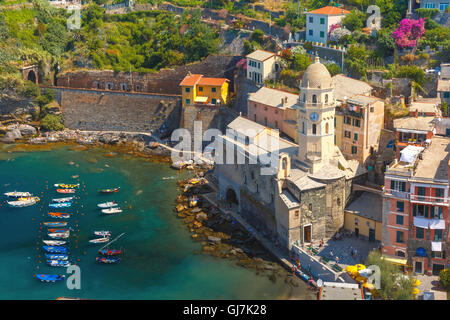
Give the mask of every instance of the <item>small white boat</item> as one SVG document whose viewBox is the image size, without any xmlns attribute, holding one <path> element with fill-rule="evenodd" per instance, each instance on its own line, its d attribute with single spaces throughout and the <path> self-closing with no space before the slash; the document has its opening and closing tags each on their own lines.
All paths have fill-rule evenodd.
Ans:
<svg viewBox="0 0 450 320">
<path fill-rule="evenodd" d="M 70 233 L 68 232 L 59 232 L 55 233 L 49 233 L 48 236 L 54 239 L 67 239 L 70 235 Z"/>
<path fill-rule="evenodd" d="M 109 208 L 114 207 L 118 205 L 115 201 L 109 201 L 111 202 L 107 202 L 98 204 L 98 207 L 101 208 Z"/>
<path fill-rule="evenodd" d="M 58 198 L 52 199 L 52 201 L 58 203 L 70 202 L 76 197 L 66 197 L 64 198 Z"/>
<path fill-rule="evenodd" d="M 33 205 L 37 203 L 36 199 L 32 198 L 29 199 L 20 201 L 7 201 L 8 205 L 9 205 L 12 207 L 25 207 Z"/>
<path fill-rule="evenodd" d="M 105 237 L 109 237 L 111 236 L 111 232 L 109 231 L 94 231 L 94 235 L 96 235 Z"/>
<path fill-rule="evenodd" d="M 98 244 L 101 243 L 109 242 L 110 238 L 108 237 L 104 237 L 102 238 L 101 238 L 89 240 L 90 243 Z"/>
<path fill-rule="evenodd" d="M 61 246 L 66 244 L 66 241 L 58 240 L 43 240 L 43 243 L 49 246 Z"/>
<path fill-rule="evenodd" d="M 7 192 L 3 194 L 9 197 L 30 197 L 32 196 L 31 193 L 27 192 L 20 192 L 15 191 L 11 192 Z"/>
<path fill-rule="evenodd" d="M 68 261 L 58 260 L 47 260 L 48 265 L 56 267 L 61 266 L 65 267 L 70 266 L 70 263 Z"/>
<path fill-rule="evenodd" d="M 120 213 L 123 211 L 119 208 L 110 208 L 106 209 L 102 209 L 101 212 L 107 214 L 111 214 Z"/>
</svg>

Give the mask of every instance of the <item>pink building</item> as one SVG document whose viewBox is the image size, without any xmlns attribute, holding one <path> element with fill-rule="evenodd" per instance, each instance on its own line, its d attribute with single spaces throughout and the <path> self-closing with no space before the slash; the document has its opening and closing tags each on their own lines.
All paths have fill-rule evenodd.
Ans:
<svg viewBox="0 0 450 320">
<path fill-rule="evenodd" d="M 296 117 L 296 111 L 295 107 L 299 95 L 280 90 L 263 87 L 256 92 L 250 95 L 248 102 L 248 106 L 247 117 L 251 120 L 268 127 L 279 130 L 284 134 L 297 142 Z"/>
</svg>

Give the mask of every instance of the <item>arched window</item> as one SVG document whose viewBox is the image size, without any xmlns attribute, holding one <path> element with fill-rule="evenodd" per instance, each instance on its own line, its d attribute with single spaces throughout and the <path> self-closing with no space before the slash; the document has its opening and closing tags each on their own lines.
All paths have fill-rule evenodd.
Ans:
<svg viewBox="0 0 450 320">
<path fill-rule="evenodd" d="M 312 134 L 314 134 L 315 135 L 317 131 L 317 129 L 316 131 L 317 127 L 316 124 L 313 124 L 312 127 Z"/>
<path fill-rule="evenodd" d="M 326 94 L 325 97 L 325 102 L 327 105 L 328 101 L 328 94 Z"/>
<path fill-rule="evenodd" d="M 396 252 L 396 256 L 401 257 L 405 257 L 405 252 L 401 250 L 397 250 Z"/>
<path fill-rule="evenodd" d="M 312 103 L 317 103 L 317 96 L 314 94 L 312 97 Z"/>
<path fill-rule="evenodd" d="M 328 121 L 325 126 L 325 131 L 327 135 L 329 132 L 329 126 Z"/>
</svg>

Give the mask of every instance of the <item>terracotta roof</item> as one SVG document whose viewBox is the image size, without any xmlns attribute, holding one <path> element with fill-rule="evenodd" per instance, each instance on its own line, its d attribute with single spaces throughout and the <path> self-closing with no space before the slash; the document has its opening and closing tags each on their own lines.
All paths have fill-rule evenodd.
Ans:
<svg viewBox="0 0 450 320">
<path fill-rule="evenodd" d="M 319 14 L 328 15 L 338 15 L 347 14 L 351 12 L 349 11 L 344 9 L 331 6 L 327 6 L 325 7 L 308 12 L 309 13 Z"/>
<path fill-rule="evenodd" d="M 211 78 L 203 77 L 199 79 L 198 85 L 203 85 L 218 86 L 222 86 L 225 82 L 229 81 L 228 79 L 224 78 Z"/>
<path fill-rule="evenodd" d="M 203 77 L 203 75 L 199 74 L 187 74 L 184 79 L 181 81 L 180 86 L 192 86 L 196 85 L 199 80 L 199 79 Z"/>
</svg>

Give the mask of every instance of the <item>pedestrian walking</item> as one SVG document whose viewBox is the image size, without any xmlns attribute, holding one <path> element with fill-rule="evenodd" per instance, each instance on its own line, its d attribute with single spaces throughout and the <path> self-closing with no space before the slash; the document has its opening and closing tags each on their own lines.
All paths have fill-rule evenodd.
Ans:
<svg viewBox="0 0 450 320">
<path fill-rule="evenodd" d="M 352 246 L 350 247 L 350 251 L 352 258 L 354 255 L 354 250 Z"/>
<path fill-rule="evenodd" d="M 336 257 L 335 261 L 336 259 L 336 264 L 340 263 L 339 262 L 339 257 L 337 255 Z"/>
<path fill-rule="evenodd" d="M 330 258 L 331 260 L 333 256 L 333 250 L 330 250 L 329 254 Z"/>
</svg>

